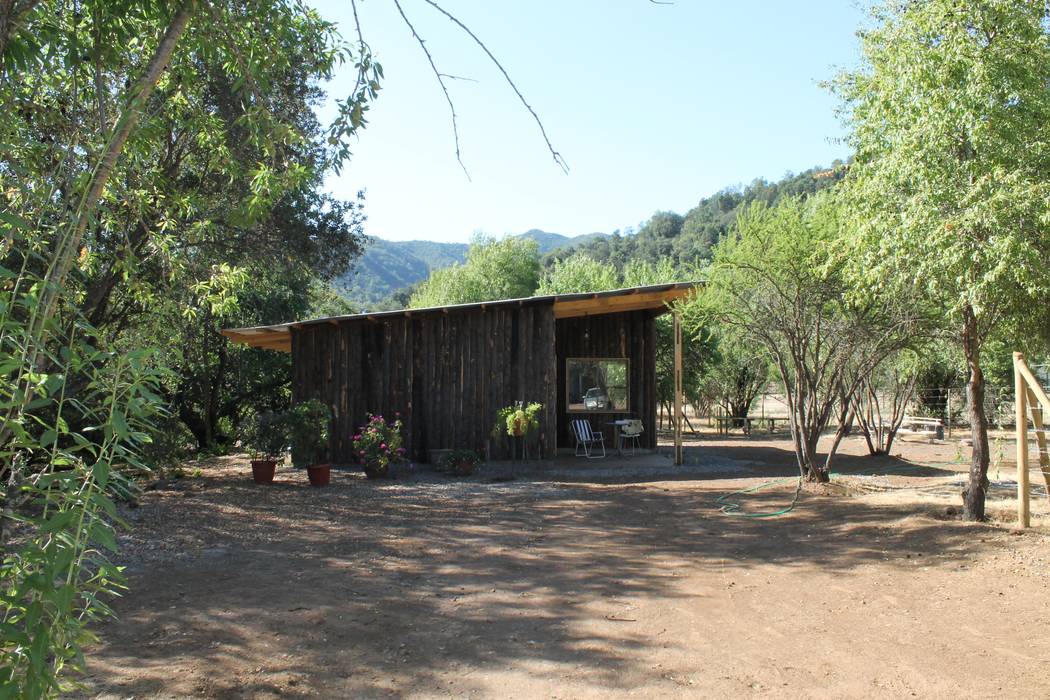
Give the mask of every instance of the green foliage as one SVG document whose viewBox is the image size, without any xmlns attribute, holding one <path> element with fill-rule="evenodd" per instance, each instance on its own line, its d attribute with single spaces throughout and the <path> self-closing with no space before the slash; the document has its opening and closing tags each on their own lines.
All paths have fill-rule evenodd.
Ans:
<svg viewBox="0 0 1050 700">
<path fill-rule="evenodd" d="M 313 193 L 325 170 L 347 158 L 348 137 L 361 127 L 382 73 L 362 42 L 351 52 L 315 11 L 296 3 L 118 3 L 87 0 L 74 7 L 51 0 L 6 6 L 0 28 L 0 179 L 0 406 L 0 471 L 3 475 L 0 583 L 0 696 L 51 697 L 63 690 L 68 672 L 82 666 L 81 647 L 93 639 L 89 626 L 110 613 L 104 599 L 123 585 L 105 553 L 116 550 L 113 524 L 119 524 L 113 500 L 131 495 L 130 476 L 146 469 L 141 457 L 164 402 L 176 404 L 179 417 L 206 415 L 209 427 L 236 422 L 216 409 L 223 384 L 209 377 L 210 391 L 198 391 L 197 367 L 221 373 L 230 364 L 218 349 L 217 323 L 238 311 L 238 300 L 260 270 L 289 272 L 288 250 L 313 256 L 320 277 L 344 270 L 357 249 L 346 243 L 353 207 Z M 310 109 L 322 96 L 316 87 L 343 60 L 355 61 L 360 79 L 324 137 Z M 182 360 L 184 375 L 164 371 Z"/>
<path fill-rule="evenodd" d="M 0 683 L 5 697 L 51 697 L 67 686 L 64 676 L 83 667 L 82 646 L 96 639 L 88 626 L 112 613 L 103 599 L 124 589 L 124 578 L 108 556 L 117 549 L 114 527 L 122 525 L 113 500 L 131 497 L 135 487 L 129 479 L 148 470 L 138 457 L 141 449 L 149 443 L 154 420 L 163 413 L 156 391 L 161 379 L 146 351 L 106 352 L 83 338 L 73 338 L 55 350 L 63 365 L 42 371 L 28 370 L 16 360 L 26 347 L 26 326 L 5 312 L 0 329 L 4 363 L 0 391 L 5 406 L 22 406 L 5 424 L 0 459 L 4 473 L 0 527 L 5 555 L 0 568 Z M 3 293 L 4 308 L 10 311 L 12 301 L 31 305 L 31 296 Z M 32 397 L 26 404 L 25 380 L 34 386 Z M 90 333 L 85 324 L 78 330 Z"/>
<path fill-rule="evenodd" d="M 406 451 L 403 447 L 402 426 L 400 415 L 396 414 L 394 420 L 388 422 L 380 415 L 369 414 L 367 423 L 359 428 L 357 434 L 353 436 L 353 451 L 362 465 L 383 473 L 390 464 L 401 461 Z"/>
<path fill-rule="evenodd" d="M 325 463 L 327 459 L 330 432 L 331 412 L 328 406 L 315 398 L 295 404 L 287 413 L 287 422 L 288 436 L 291 447 L 292 462 L 295 467 L 302 468 Z"/>
<path fill-rule="evenodd" d="M 526 436 L 538 429 L 539 425 L 538 416 L 544 405 L 535 402 L 526 404 L 520 402 L 510 406 L 497 410 L 497 420 L 490 434 L 495 438 L 502 434 L 513 437 Z"/>
<path fill-rule="evenodd" d="M 337 285 L 345 290 L 346 295 L 369 310 L 383 310 L 404 308 L 408 300 L 399 298 L 409 289 L 408 296 L 436 270 L 465 262 L 468 250 L 468 244 L 420 240 L 394 241 L 373 238 L 353 269 L 337 279 Z M 544 254 L 558 248 L 579 244 L 604 236 L 599 233 L 570 237 L 537 229 L 533 229 L 515 237 L 536 241 L 539 253 Z"/>
<path fill-rule="evenodd" d="M 477 453 L 471 450 L 463 449 L 456 449 L 445 454 L 441 459 L 437 470 L 461 476 L 467 476 L 473 474 L 481 460 Z"/>
<path fill-rule="evenodd" d="M 282 460 L 289 443 L 288 430 L 289 417 L 287 413 L 267 412 L 255 415 L 247 436 L 247 445 L 254 453 L 269 458 Z"/>
<path fill-rule="evenodd" d="M 621 280 L 615 268 L 605 263 L 601 263 L 582 253 L 577 253 L 565 259 L 557 260 L 544 271 L 539 287 L 536 291 L 536 295 L 548 295 L 600 291 L 618 288 Z"/>
<path fill-rule="evenodd" d="M 865 63 L 859 71 L 843 73 L 831 86 L 841 96 L 857 157 L 848 179 L 847 199 L 858 234 L 849 254 L 856 280 L 870 288 L 893 289 L 918 283 L 925 297 L 940 309 L 959 340 L 968 366 L 973 463 L 964 497 L 966 519 L 983 520 L 989 455 L 984 374 L 987 339 L 1008 329 L 1045 337 L 1050 318 L 1044 301 L 1050 292 L 1050 267 L 1046 253 L 1050 239 L 1050 63 L 1050 6 L 1043 2 L 963 0 L 930 0 L 920 3 L 886 3 L 875 8 L 875 26 L 861 37 Z"/>
<path fill-rule="evenodd" d="M 394 307 L 386 303 L 390 296 L 398 291 L 424 282 L 433 271 L 465 262 L 468 245 L 461 243 L 443 243 L 427 241 L 389 241 L 375 238 L 370 240 L 361 257 L 352 269 L 338 279 L 337 284 L 344 288 L 346 295 L 369 310 L 379 310 L 381 305 Z"/>
<path fill-rule="evenodd" d="M 755 203 L 738 219 L 738 232 L 718 244 L 706 284 L 694 301 L 684 307 L 692 323 L 710 326 L 718 323 L 726 327 L 740 346 L 760 348 L 776 369 L 784 386 L 800 473 L 810 479 L 827 480 L 831 452 L 823 467 L 815 464 L 817 442 L 831 420 L 833 408 L 854 393 L 858 383 L 888 354 L 905 344 L 917 327 L 916 304 L 908 297 L 867 297 L 862 301 L 849 299 L 849 288 L 840 260 L 830 255 L 844 234 L 838 201 L 826 193 L 807 200 L 786 200 L 774 207 Z"/>
<path fill-rule="evenodd" d="M 772 205 L 786 198 L 810 196 L 839 182 L 846 172 L 845 165 L 837 161 L 829 168 L 814 168 L 796 175 L 789 173 L 777 183 L 759 179 L 744 187 L 729 188 L 703 199 L 683 216 L 672 212 L 657 212 L 635 233 L 622 234 L 618 232 L 608 237 L 600 238 L 554 251 L 547 257 L 560 260 L 577 252 L 620 269 L 631 261 L 669 260 L 676 267 L 687 269 L 711 258 L 713 246 L 728 234 L 734 225 L 739 214 L 755 201 Z"/>
<path fill-rule="evenodd" d="M 507 237 L 500 239 L 477 237 L 471 244 L 464 264 L 434 271 L 429 279 L 413 294 L 409 306 L 415 308 L 525 297 L 531 296 L 539 284 L 539 263 L 537 243 L 530 239 Z"/>
<path fill-rule="evenodd" d="M 721 406 L 729 417 L 747 417 L 755 399 L 770 381 L 770 366 L 768 356 L 760 349 L 742 339 L 730 326 L 719 327 L 711 341 L 712 350 L 708 359 L 700 365 L 697 391 L 710 403 Z"/>
<path fill-rule="evenodd" d="M 886 286 L 920 280 L 925 292 L 960 324 L 967 308 L 977 316 L 981 336 L 1011 315 L 1031 315 L 1036 301 L 1050 293 L 1050 273 L 1045 252 L 1050 228 L 1050 112 L 1050 33 L 1046 3 L 931 0 L 923 3 L 887 4 L 876 10 L 877 27 L 863 34 L 864 69 L 843 75 L 832 85 L 842 98 L 857 157 L 849 175 L 848 200 L 858 231 L 856 274 L 870 285 Z"/>
</svg>

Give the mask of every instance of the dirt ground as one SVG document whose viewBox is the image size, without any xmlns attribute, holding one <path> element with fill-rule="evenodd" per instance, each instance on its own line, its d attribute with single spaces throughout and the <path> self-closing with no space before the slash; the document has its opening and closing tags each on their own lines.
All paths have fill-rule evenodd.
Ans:
<svg viewBox="0 0 1050 700">
<path fill-rule="evenodd" d="M 832 486 L 803 491 L 793 512 L 774 518 L 737 518 L 720 513 L 718 497 L 758 485 L 766 488 L 728 498 L 750 513 L 776 511 L 792 502 L 794 458 L 785 439 L 709 437 L 688 451 L 688 467 L 675 469 L 663 455 L 591 464 L 566 460 L 508 477 L 495 466 L 466 481 L 411 471 L 395 481 L 371 482 L 349 472 L 335 473 L 329 489 L 311 489 L 300 472 L 282 468 L 273 487 L 254 486 L 245 459 L 233 458 L 185 466 L 187 478 L 158 482 L 127 515 L 134 528 L 122 537 L 131 589 L 115 606 L 119 619 L 101 626 L 102 643 L 88 651 L 87 695 L 111 698 L 430 697 L 567 698 L 624 697 L 1049 697 L 1050 681 L 1038 669 L 1050 660 L 1050 514 L 1044 494 L 1034 499 L 1036 527 L 1020 535 L 1013 527 L 1013 465 L 993 464 L 992 523 L 977 526 L 953 519 L 962 477 L 958 443 L 904 442 L 891 458 L 866 458 L 861 440 L 847 439 Z"/>
</svg>

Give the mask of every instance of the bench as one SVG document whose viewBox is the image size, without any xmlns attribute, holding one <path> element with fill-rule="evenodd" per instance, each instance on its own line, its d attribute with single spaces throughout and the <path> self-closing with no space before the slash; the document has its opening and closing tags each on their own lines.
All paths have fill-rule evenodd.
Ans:
<svg viewBox="0 0 1050 700">
<path fill-rule="evenodd" d="M 743 434 L 750 435 L 753 419 L 746 417 L 716 416 L 714 419 L 718 434 L 723 435 L 728 435 L 731 429 L 741 426 Z"/>
<path fill-rule="evenodd" d="M 937 418 L 906 416 L 901 423 L 898 433 L 903 434 L 919 434 L 942 440 L 944 439 L 944 420 Z"/>
</svg>

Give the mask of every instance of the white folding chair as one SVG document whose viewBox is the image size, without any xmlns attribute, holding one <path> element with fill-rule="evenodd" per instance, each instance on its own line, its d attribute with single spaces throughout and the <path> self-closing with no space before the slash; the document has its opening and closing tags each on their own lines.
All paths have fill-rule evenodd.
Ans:
<svg viewBox="0 0 1050 700">
<path fill-rule="evenodd" d="M 604 443 L 604 436 L 602 433 L 593 431 L 588 420 L 584 419 L 576 419 L 571 423 L 576 442 L 576 457 L 583 456 L 589 459 L 604 458 L 606 454 Z M 596 446 L 600 446 L 602 451 L 601 455 L 593 455 Z M 583 453 L 580 452 L 582 447 Z"/>
<path fill-rule="evenodd" d="M 645 431 L 641 420 L 635 419 L 631 419 L 624 422 L 620 429 L 619 433 L 620 443 L 618 448 L 621 452 L 626 445 L 631 442 L 631 454 L 635 453 L 636 449 L 640 447 L 640 435 Z"/>
</svg>

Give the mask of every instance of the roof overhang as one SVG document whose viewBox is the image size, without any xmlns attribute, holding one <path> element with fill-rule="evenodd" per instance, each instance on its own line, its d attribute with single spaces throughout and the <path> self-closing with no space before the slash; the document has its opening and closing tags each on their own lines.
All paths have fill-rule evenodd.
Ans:
<svg viewBox="0 0 1050 700">
<path fill-rule="evenodd" d="M 671 303 L 690 294 L 698 284 L 693 282 L 682 282 L 586 293 L 562 294 L 414 309 L 346 315 L 273 325 L 231 329 L 224 329 L 220 332 L 232 341 L 258 348 L 291 352 L 291 329 L 323 324 L 339 324 L 348 322 L 379 321 L 387 318 L 456 313 L 482 313 L 488 310 L 515 306 L 552 305 L 557 319 L 646 310 L 662 313 L 668 311 Z"/>
</svg>

